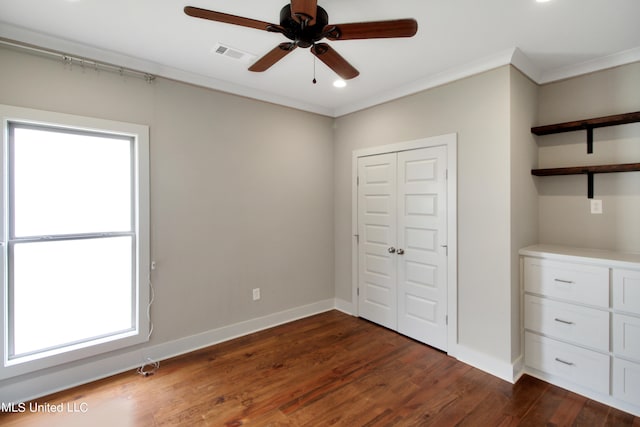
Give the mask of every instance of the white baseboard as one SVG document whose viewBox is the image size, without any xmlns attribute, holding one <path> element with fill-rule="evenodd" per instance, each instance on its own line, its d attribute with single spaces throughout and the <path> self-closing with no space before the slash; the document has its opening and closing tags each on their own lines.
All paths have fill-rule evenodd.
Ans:
<svg viewBox="0 0 640 427">
<path fill-rule="evenodd" d="M 519 360 L 513 363 L 506 363 L 503 361 L 459 344 L 456 347 L 455 357 L 460 361 L 499 378 L 511 383 L 515 383 L 520 374 Z"/>
<path fill-rule="evenodd" d="M 0 402 L 6 406 L 12 403 L 18 403 L 36 399 L 43 396 L 120 373 L 135 369 L 149 358 L 160 361 L 248 334 L 337 308 L 336 300 L 330 299 L 291 309 L 212 330 L 206 332 L 157 345 L 134 350 L 115 355 L 108 355 L 82 362 L 36 372 L 0 382 Z"/>
<path fill-rule="evenodd" d="M 589 389 L 573 383 L 557 376 L 542 372 L 530 367 L 526 367 L 523 373 L 547 382 L 564 389 L 581 395 L 604 404 L 628 413 L 637 417 L 640 417 L 640 404 L 635 405 L 622 401 L 611 396 L 596 392 Z"/>
<path fill-rule="evenodd" d="M 141 360 L 148 358 L 155 360 L 161 360 L 166 359 L 229 340 L 313 315 L 335 309 L 335 304 L 333 298 L 323 301 L 299 307 L 230 325 L 173 341 L 144 349 L 144 356 Z"/>
<path fill-rule="evenodd" d="M 0 402 L 6 405 L 33 400 L 43 396 L 120 373 L 135 369 L 149 359 L 160 361 L 265 329 L 334 309 L 353 316 L 353 304 L 338 298 L 326 300 L 226 326 L 169 342 L 112 355 L 108 355 L 81 362 L 41 371 L 0 382 Z M 513 364 L 507 363 L 459 344 L 455 348 L 454 357 L 461 361 L 511 383 L 515 382 L 523 372 L 521 359 L 516 360 Z"/>
<path fill-rule="evenodd" d="M 334 302 L 335 309 L 340 311 L 346 314 L 354 316 L 355 312 L 353 303 L 337 298 L 335 298 L 335 304 Z"/>
<path fill-rule="evenodd" d="M 522 355 L 516 359 L 513 363 L 513 381 L 511 382 L 516 383 L 524 374 L 524 356 Z"/>
<path fill-rule="evenodd" d="M 507 363 L 459 344 L 449 346 L 447 354 L 455 358 L 460 361 L 511 383 L 515 383 L 524 373 L 523 358 L 519 357 L 512 363 Z M 335 298 L 335 309 L 350 315 L 355 315 L 354 304 L 338 298 Z"/>
</svg>

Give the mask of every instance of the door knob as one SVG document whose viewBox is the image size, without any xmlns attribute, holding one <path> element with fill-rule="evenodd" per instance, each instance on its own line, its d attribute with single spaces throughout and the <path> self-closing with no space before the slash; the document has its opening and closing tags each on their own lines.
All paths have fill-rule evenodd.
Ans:
<svg viewBox="0 0 640 427">
<path fill-rule="evenodd" d="M 403 255 L 405 253 L 404 249 L 399 248 L 398 250 L 397 248 L 397 254 L 399 255 Z"/>
<path fill-rule="evenodd" d="M 389 253 L 395 253 L 396 251 L 395 247 L 391 246 L 393 247 L 389 247 L 388 250 Z"/>
</svg>

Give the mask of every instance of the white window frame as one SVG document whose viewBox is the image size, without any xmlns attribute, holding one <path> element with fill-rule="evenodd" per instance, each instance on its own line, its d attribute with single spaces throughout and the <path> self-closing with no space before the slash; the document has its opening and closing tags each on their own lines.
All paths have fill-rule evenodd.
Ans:
<svg viewBox="0 0 640 427">
<path fill-rule="evenodd" d="M 0 380 L 101 354 L 148 341 L 150 328 L 147 313 L 149 301 L 150 231 L 149 182 L 149 126 L 32 109 L 5 105 L 0 104 L 1 141 L 2 147 L 0 154 L 2 169 L 0 176 L 0 202 L 1 206 L 0 237 L 1 246 L 0 269 L 2 276 L 0 299 L 0 308 L 2 312 L 2 321 L 0 331 Z M 11 122 L 18 123 L 72 129 L 83 131 L 122 135 L 133 138 L 134 190 L 134 229 L 136 233 L 135 242 L 135 293 L 134 330 L 122 334 L 86 342 L 47 352 L 37 357 L 9 359 L 8 324 L 9 319 L 8 280 L 7 264 L 8 256 L 8 219 L 6 214 L 8 206 L 8 156 L 9 142 L 8 127 Z"/>
</svg>

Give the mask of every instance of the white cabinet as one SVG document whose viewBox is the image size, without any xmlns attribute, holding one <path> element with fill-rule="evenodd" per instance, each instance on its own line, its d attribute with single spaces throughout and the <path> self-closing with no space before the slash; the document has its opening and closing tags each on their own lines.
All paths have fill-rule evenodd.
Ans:
<svg viewBox="0 0 640 427">
<path fill-rule="evenodd" d="M 613 335 L 613 396 L 617 398 L 633 404 L 640 405 L 640 270 L 614 269 L 612 275 L 613 317 L 612 331 Z"/>
<path fill-rule="evenodd" d="M 530 332 L 525 332 L 525 345 L 527 349 L 526 362 L 528 366 L 563 378 L 567 380 L 602 393 L 609 393 L 609 373 L 610 359 L 608 354 L 593 351 L 577 346 L 568 344 L 561 341 L 552 339 Z"/>
<path fill-rule="evenodd" d="M 529 294 L 525 296 L 525 329 L 556 339 L 604 352 L 609 352 L 609 312 L 605 310 L 596 310 L 591 308 L 539 297 Z"/>
<path fill-rule="evenodd" d="M 628 254 L 545 245 L 536 245 L 521 250 L 523 287 L 524 364 L 526 372 L 561 386 L 636 414 L 640 414 L 640 254 Z"/>
<path fill-rule="evenodd" d="M 640 271 L 627 270 L 621 269 L 615 269 L 612 274 L 613 284 L 613 305 L 615 310 L 621 312 L 628 312 L 636 315 L 640 315 Z"/>
<path fill-rule="evenodd" d="M 602 393 L 608 393 L 610 386 L 609 374 L 610 370 L 609 346 L 610 340 L 609 285 L 609 269 L 605 267 L 531 257 L 525 257 L 524 263 L 525 317 L 525 365 L 562 378 L 566 380 Z"/>
<path fill-rule="evenodd" d="M 614 313 L 613 318 L 613 351 L 618 356 L 628 358 L 632 360 L 640 362 L 640 317 L 638 317 Z"/>
<path fill-rule="evenodd" d="M 585 265 L 575 263 L 552 261 L 544 259 L 526 257 L 524 266 L 525 284 L 525 291 L 538 294 L 565 301 L 596 306 L 609 309 L 609 269 L 605 267 Z"/>
<path fill-rule="evenodd" d="M 616 358 L 614 356 L 613 365 L 613 394 L 614 398 L 636 405 L 640 405 L 640 364 L 631 362 L 627 360 Z"/>
</svg>

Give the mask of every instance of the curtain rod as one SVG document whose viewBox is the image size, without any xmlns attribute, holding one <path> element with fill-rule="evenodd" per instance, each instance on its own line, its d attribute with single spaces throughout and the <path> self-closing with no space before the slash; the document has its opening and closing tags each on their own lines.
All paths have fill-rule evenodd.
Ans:
<svg viewBox="0 0 640 427">
<path fill-rule="evenodd" d="M 84 67 L 92 68 L 97 71 L 102 70 L 117 73 L 121 75 L 127 74 L 144 79 L 149 84 L 155 80 L 156 76 L 151 74 L 131 69 L 124 67 L 67 54 L 57 51 L 31 45 L 11 40 L 0 38 L 0 45 L 4 45 L 10 47 L 35 53 L 60 58 L 64 64 L 71 66 L 75 64 Z"/>
</svg>

